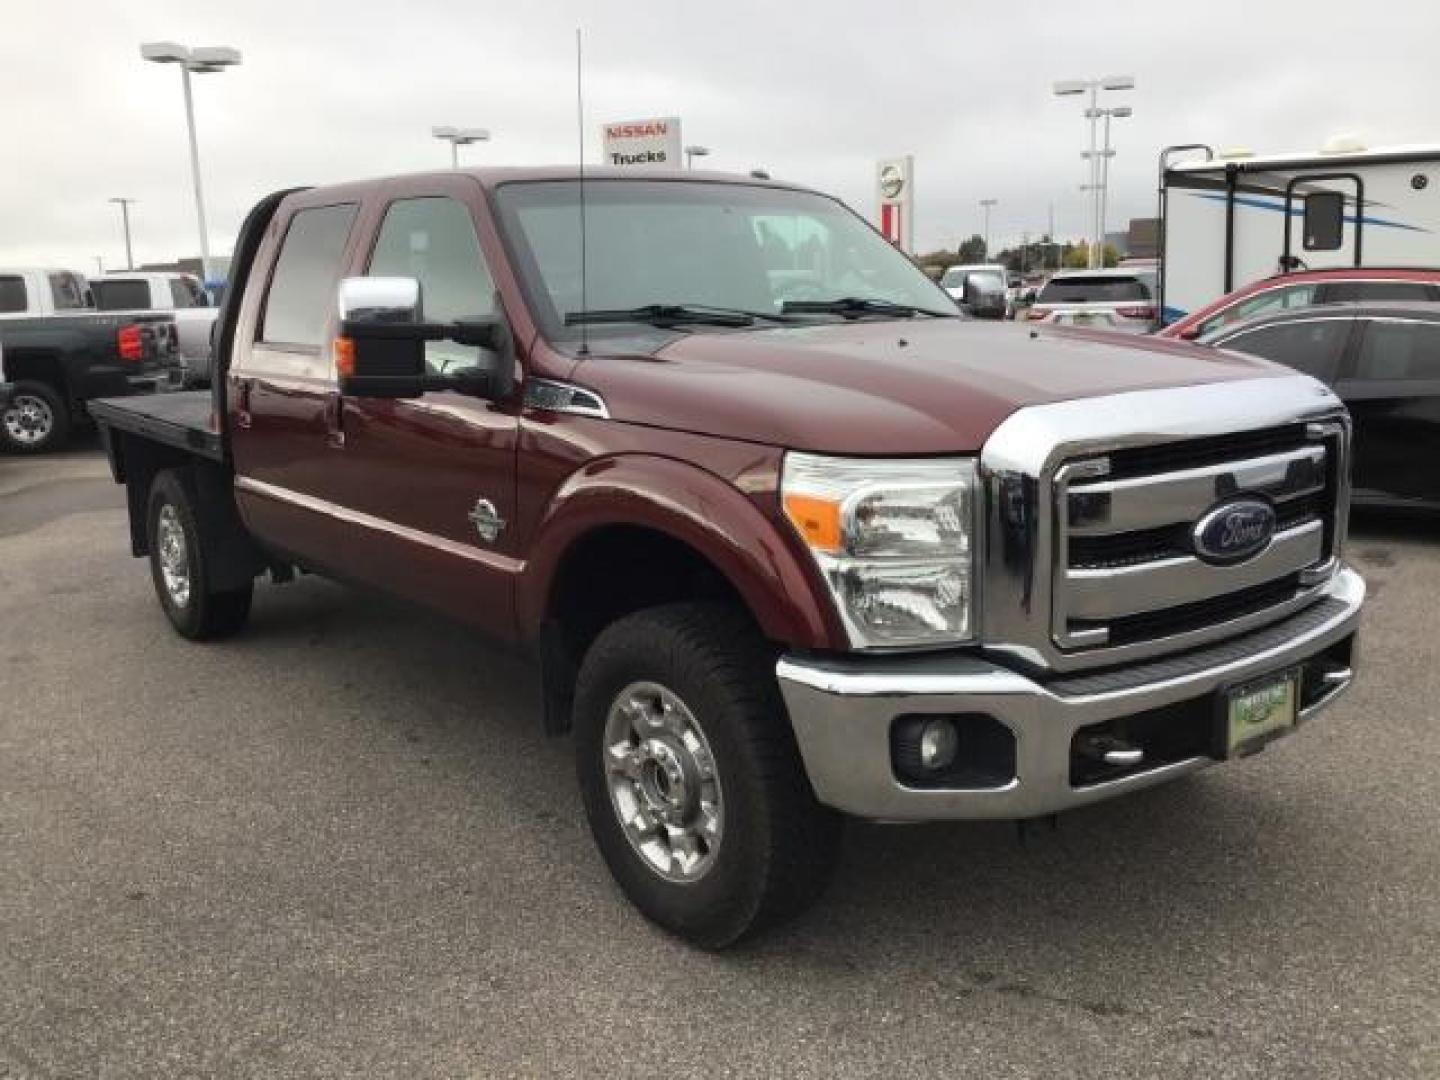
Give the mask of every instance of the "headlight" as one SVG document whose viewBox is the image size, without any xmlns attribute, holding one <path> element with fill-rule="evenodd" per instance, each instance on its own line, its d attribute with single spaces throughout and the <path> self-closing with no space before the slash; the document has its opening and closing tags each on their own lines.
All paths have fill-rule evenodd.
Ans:
<svg viewBox="0 0 1440 1080">
<path fill-rule="evenodd" d="M 975 526 L 975 463 L 969 458 L 893 460 L 847 459 L 787 453 L 781 482 L 784 512 L 809 548 L 828 585 L 855 649 L 947 645 L 973 641 L 973 546 Z"/>
</svg>

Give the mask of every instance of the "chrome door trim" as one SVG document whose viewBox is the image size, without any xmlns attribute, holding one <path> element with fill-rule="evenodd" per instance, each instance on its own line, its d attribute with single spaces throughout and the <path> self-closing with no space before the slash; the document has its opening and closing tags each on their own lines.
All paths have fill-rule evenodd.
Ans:
<svg viewBox="0 0 1440 1080">
<path fill-rule="evenodd" d="M 242 476 L 235 479 L 236 490 L 283 503 L 409 542 L 432 548 L 446 554 L 478 563 L 490 569 L 507 573 L 516 573 L 524 568 L 524 561 L 497 553 L 483 550 L 439 535 L 419 530 L 349 508 L 291 489 Z"/>
</svg>

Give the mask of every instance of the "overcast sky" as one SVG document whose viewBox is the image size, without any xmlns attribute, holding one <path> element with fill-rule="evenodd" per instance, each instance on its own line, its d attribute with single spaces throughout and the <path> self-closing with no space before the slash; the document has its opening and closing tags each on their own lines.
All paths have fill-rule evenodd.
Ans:
<svg viewBox="0 0 1440 1080">
<path fill-rule="evenodd" d="M 595 162 L 601 121 L 665 115 L 682 116 L 685 140 L 712 146 L 711 167 L 740 171 L 763 166 L 776 176 L 832 191 L 872 217 L 875 159 L 908 152 L 916 156 L 917 244 L 924 251 L 980 230 L 979 198 L 994 197 L 993 246 L 1045 229 L 1050 204 L 1061 237 L 1083 233 L 1081 103 L 1051 96 L 1052 80 L 1133 73 L 1137 90 L 1108 97 L 1134 106 L 1134 118 L 1117 122 L 1110 221 L 1152 212 L 1156 153 L 1165 144 L 1194 141 L 1266 151 L 1315 148 L 1337 133 L 1356 133 L 1369 145 L 1440 141 L 1439 1 L 1179 2 L 1175 0 L 875 3 L 852 0 L 629 0 L 606 3 L 467 0 L 135 0 L 6 0 L 1 45 L 0 264 L 124 265 L 116 196 L 131 196 L 137 261 L 168 259 L 198 251 L 178 71 L 139 60 L 139 42 L 160 39 L 242 49 L 244 66 L 195 79 L 196 110 L 213 252 L 226 254 L 248 205 L 273 188 L 443 167 L 449 148 L 428 136 L 431 124 L 487 126 L 495 139 L 460 151 L 467 162 L 512 164 L 572 162 L 576 153 L 573 29 L 585 29 L 587 140 Z"/>
</svg>

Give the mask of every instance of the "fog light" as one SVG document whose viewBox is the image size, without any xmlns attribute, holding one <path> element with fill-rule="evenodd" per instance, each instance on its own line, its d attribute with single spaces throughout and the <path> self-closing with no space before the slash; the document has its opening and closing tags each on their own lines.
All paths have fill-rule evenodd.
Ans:
<svg viewBox="0 0 1440 1080">
<path fill-rule="evenodd" d="M 939 770 L 947 768 L 954 763 L 958 749 L 958 734 L 952 721 L 948 718 L 937 718 L 927 722 L 922 730 L 920 740 L 920 763 L 925 770 Z"/>
</svg>

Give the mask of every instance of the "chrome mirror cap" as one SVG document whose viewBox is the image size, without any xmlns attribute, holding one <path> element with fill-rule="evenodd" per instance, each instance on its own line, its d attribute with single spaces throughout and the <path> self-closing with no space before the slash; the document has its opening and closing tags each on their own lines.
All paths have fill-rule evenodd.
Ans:
<svg viewBox="0 0 1440 1080">
<path fill-rule="evenodd" d="M 339 317 L 343 321 L 394 323 L 417 323 L 422 321 L 421 288 L 418 279 L 403 277 L 350 277 L 342 280 L 338 288 L 338 303 Z"/>
</svg>

